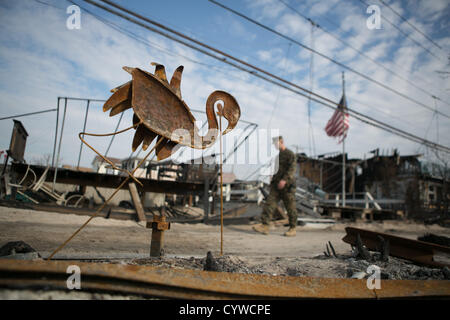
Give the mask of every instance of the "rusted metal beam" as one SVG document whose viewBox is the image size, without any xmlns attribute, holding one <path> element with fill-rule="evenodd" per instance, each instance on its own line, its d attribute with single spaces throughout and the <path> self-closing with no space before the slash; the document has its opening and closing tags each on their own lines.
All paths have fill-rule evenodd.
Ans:
<svg viewBox="0 0 450 320">
<path fill-rule="evenodd" d="M 170 222 L 167 222 L 164 215 L 158 216 L 154 215 L 152 221 L 147 222 L 146 228 L 152 228 L 152 232 L 150 252 L 150 257 L 160 257 L 162 252 L 164 241 L 164 231 L 170 229 Z"/>
<path fill-rule="evenodd" d="M 350 227 L 345 228 L 347 235 L 341 240 L 352 245 L 357 245 L 357 235 L 359 234 L 364 245 L 369 249 L 375 251 L 379 251 L 380 242 L 379 235 L 386 241 L 389 241 L 389 249 L 392 256 L 405 259 L 424 265 L 439 267 L 447 266 L 447 264 L 435 261 L 433 257 L 436 253 L 450 254 L 450 247 L 442 246 L 425 242 L 419 241 L 382 233 L 361 229 Z"/>
<path fill-rule="evenodd" d="M 100 174 L 93 172 L 82 172 L 74 170 L 59 168 L 56 183 L 74 184 L 75 185 L 111 188 L 115 188 L 127 177 L 116 175 L 104 174 Z M 143 185 L 142 191 L 149 192 L 175 194 L 200 193 L 203 191 L 204 185 L 200 183 L 170 181 L 139 178 Z M 13 163 L 11 169 L 20 176 L 24 175 L 28 166 L 27 164 Z M 42 166 L 30 165 L 30 168 L 34 171 L 37 176 L 41 176 L 47 167 Z M 54 173 L 55 169 L 50 167 L 45 181 L 53 181 Z M 128 187 L 128 183 L 122 188 L 127 189 Z"/>
<path fill-rule="evenodd" d="M 24 288 L 34 286 L 67 290 L 66 281 L 69 275 L 66 271 L 69 265 L 76 265 L 80 267 L 81 273 L 81 290 L 88 290 L 118 292 L 165 298 L 198 299 L 341 299 L 415 298 L 450 298 L 450 280 L 383 280 L 379 290 L 372 290 L 367 288 L 366 280 L 301 277 L 215 272 L 146 266 L 98 263 L 85 263 L 77 261 L 44 261 L 0 260 L 0 286 Z"/>
</svg>

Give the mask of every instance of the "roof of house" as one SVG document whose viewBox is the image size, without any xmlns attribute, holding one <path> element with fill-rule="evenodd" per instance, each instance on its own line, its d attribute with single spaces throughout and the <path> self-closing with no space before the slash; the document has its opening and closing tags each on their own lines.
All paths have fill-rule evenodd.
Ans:
<svg viewBox="0 0 450 320">
<path fill-rule="evenodd" d="M 107 159 L 115 164 L 120 164 L 122 160 L 117 158 L 109 157 L 107 157 Z M 97 155 L 94 159 L 92 163 L 93 165 L 96 162 L 104 162 L 104 161 L 101 157 Z"/>
</svg>

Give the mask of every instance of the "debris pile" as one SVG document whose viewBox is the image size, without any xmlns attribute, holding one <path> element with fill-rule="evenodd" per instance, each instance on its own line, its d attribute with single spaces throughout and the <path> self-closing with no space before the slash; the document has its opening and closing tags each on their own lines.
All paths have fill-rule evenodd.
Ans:
<svg viewBox="0 0 450 320">
<path fill-rule="evenodd" d="M 431 268 L 412 264 L 405 260 L 392 257 L 390 257 L 388 262 L 377 261 L 375 265 L 379 267 L 381 271 L 381 279 L 388 280 L 450 280 L 450 269 L 447 267 L 441 268 Z M 366 278 L 370 276 L 367 272 L 368 267 L 375 263 L 364 260 L 358 260 L 353 257 L 345 260 L 348 265 L 347 272 L 347 277 L 351 278 L 353 277 Z"/>
<path fill-rule="evenodd" d="M 367 261 L 359 257 L 355 257 L 354 253 L 345 255 L 341 254 L 334 256 L 329 256 L 324 254 L 311 258 L 274 257 L 261 260 L 261 263 L 251 263 L 246 261 L 246 258 L 226 255 L 217 257 L 214 257 L 212 253 L 208 251 L 207 256 L 203 258 L 189 257 L 191 258 L 173 257 L 168 257 L 137 259 L 127 262 L 121 262 L 129 264 L 159 266 L 163 267 L 237 273 L 277 275 L 284 276 L 342 278 L 367 278 L 371 275 L 367 271 L 369 266 L 374 265 L 380 268 L 381 274 L 381 279 L 388 280 L 450 280 L 450 270 L 448 267 L 442 268 L 433 268 L 416 265 L 406 260 L 392 257 L 385 261 L 379 259 Z M 380 253 L 374 253 L 373 256 L 378 257 Z"/>
<path fill-rule="evenodd" d="M 22 241 L 12 241 L 7 243 L 0 248 L 0 259 L 17 259 L 26 260 L 37 259 L 41 258 L 40 254 L 36 250 L 26 243 Z"/>
</svg>

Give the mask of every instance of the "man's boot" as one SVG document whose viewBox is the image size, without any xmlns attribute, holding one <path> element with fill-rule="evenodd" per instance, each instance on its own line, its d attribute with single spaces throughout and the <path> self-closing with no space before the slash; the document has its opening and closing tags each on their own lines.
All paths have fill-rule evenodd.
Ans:
<svg viewBox="0 0 450 320">
<path fill-rule="evenodd" d="M 253 230 L 259 233 L 261 233 L 265 235 L 268 235 L 269 233 L 269 225 L 265 224 L 259 224 L 261 225 L 257 225 L 253 226 Z"/>
<path fill-rule="evenodd" d="M 286 236 L 291 237 L 296 235 L 296 228 L 294 227 L 290 227 L 288 231 L 286 232 L 285 232 L 284 236 Z"/>
</svg>

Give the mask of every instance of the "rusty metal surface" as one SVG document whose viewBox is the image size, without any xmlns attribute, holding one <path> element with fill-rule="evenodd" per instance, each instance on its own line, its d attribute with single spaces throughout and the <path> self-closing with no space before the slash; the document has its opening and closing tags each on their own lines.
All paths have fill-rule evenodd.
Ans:
<svg viewBox="0 0 450 320">
<path fill-rule="evenodd" d="M 167 222 L 165 216 L 163 215 L 160 216 L 154 215 L 152 221 L 147 222 L 146 227 L 148 228 L 152 228 L 151 242 L 150 251 L 150 257 L 160 257 L 162 252 L 161 251 L 164 245 L 164 231 L 169 230 L 170 228 L 170 222 Z"/>
<path fill-rule="evenodd" d="M 69 276 L 66 272 L 68 265 L 76 265 L 80 267 L 81 273 L 81 289 L 102 290 L 138 294 L 164 298 L 201 299 L 313 299 L 359 299 L 437 297 L 450 298 L 450 281 L 440 280 L 383 280 L 379 290 L 369 290 L 366 285 L 366 280 L 279 276 L 214 272 L 145 266 L 113 264 L 87 263 L 76 261 L 42 261 L 0 260 L 0 286 L 16 287 L 25 288 L 31 286 L 43 286 L 55 288 L 66 289 L 66 281 Z"/>
<path fill-rule="evenodd" d="M 206 104 L 206 110 L 209 128 L 206 136 L 200 136 L 195 121 L 196 121 L 189 108 L 181 98 L 180 88 L 183 66 L 177 67 L 169 83 L 166 76 L 165 68 L 162 64 L 152 63 L 155 67 L 155 73 L 152 74 L 138 68 L 124 67 L 124 70 L 130 73 L 133 80 L 112 90 L 113 94 L 105 103 L 103 107 L 104 112 L 111 110 L 110 117 L 132 108 L 134 112 L 133 120 L 136 130 L 132 145 L 133 152 L 143 143 L 144 151 L 156 137 L 158 141 L 164 139 L 156 151 L 158 160 L 165 159 L 178 149 L 179 144 L 199 149 L 204 149 L 214 144 L 218 134 L 218 123 L 213 109 L 218 101 L 223 108 L 223 112 L 219 114 L 228 120 L 228 127 L 222 134 L 226 134 L 236 126 L 241 114 L 239 105 L 233 96 L 223 91 L 214 91 L 208 98 Z"/>
<path fill-rule="evenodd" d="M 341 240 L 352 245 L 356 245 L 356 240 L 357 234 L 359 234 L 364 245 L 371 250 L 379 250 L 380 241 L 378 237 L 380 236 L 389 241 L 390 249 L 390 255 L 400 258 L 406 259 L 420 264 L 438 267 L 446 266 L 447 265 L 433 260 L 433 255 L 436 253 L 450 254 L 450 247 L 447 247 L 421 241 L 409 239 L 392 235 L 361 229 L 351 227 L 347 227 L 346 229 L 347 235 Z"/>
<path fill-rule="evenodd" d="M 24 155 L 28 134 L 26 130 L 21 122 L 17 120 L 13 120 L 14 124 L 9 147 L 8 152 L 8 156 L 19 162 L 24 162 Z"/>
</svg>

